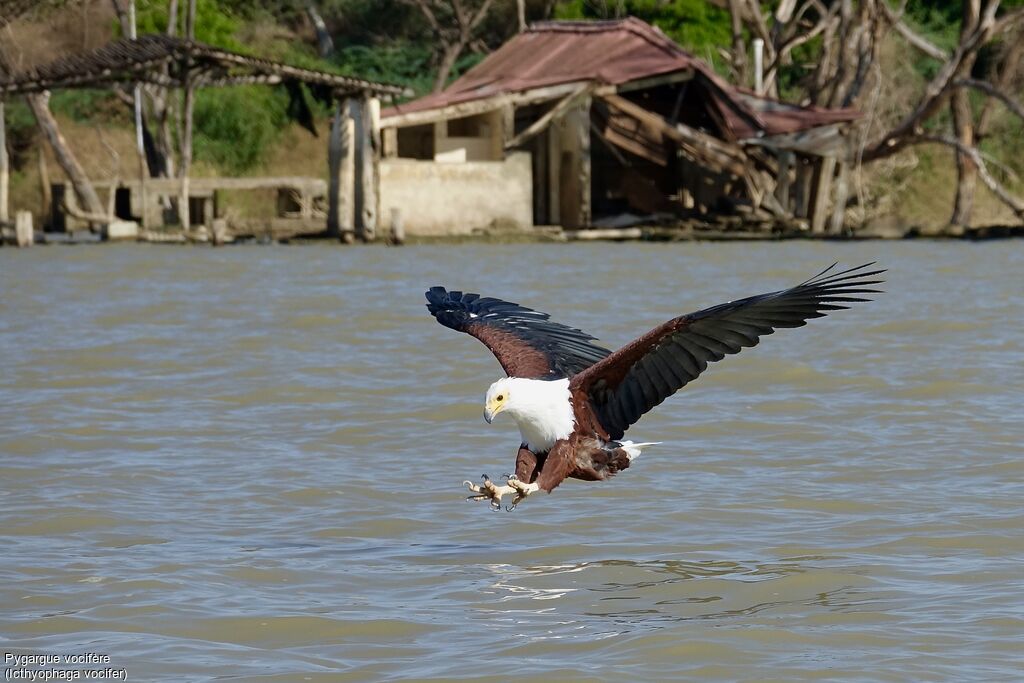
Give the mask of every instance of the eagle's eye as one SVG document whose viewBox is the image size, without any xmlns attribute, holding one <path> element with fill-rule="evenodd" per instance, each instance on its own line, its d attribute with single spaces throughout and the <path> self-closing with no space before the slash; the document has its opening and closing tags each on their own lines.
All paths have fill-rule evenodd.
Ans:
<svg viewBox="0 0 1024 683">
<path fill-rule="evenodd" d="M 504 396 L 500 394 L 496 397 L 497 402 L 498 401 L 502 401 L 504 400 Z"/>
</svg>

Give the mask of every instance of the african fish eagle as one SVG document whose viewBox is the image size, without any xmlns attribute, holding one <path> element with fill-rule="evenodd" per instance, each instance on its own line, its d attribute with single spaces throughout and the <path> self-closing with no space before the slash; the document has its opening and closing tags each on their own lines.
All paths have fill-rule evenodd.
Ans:
<svg viewBox="0 0 1024 683">
<path fill-rule="evenodd" d="M 428 311 L 444 326 L 475 336 L 491 350 L 508 376 L 492 383 L 485 396 L 484 419 L 489 423 L 500 413 L 507 413 L 518 425 L 522 438 L 512 475 L 507 475 L 507 485 L 497 485 L 484 475 L 481 485 L 466 481 L 474 500 L 489 499 L 497 509 L 503 495 L 514 495 L 512 507 L 537 490 L 550 492 L 568 477 L 600 482 L 630 466 L 642 447 L 653 444 L 622 441 L 625 431 L 642 416 L 706 370 L 709 364 L 755 344 L 778 328 L 799 327 L 829 311 L 847 309 L 850 302 L 870 301 L 860 295 L 880 292 L 869 287 L 884 281 L 871 278 L 885 272 L 870 263 L 835 273 L 835 264 L 803 283 L 787 289 L 737 300 L 671 319 L 614 352 L 593 343 L 596 338 L 580 330 L 550 321 L 550 315 L 506 301 L 433 286 L 426 294 Z"/>
</svg>

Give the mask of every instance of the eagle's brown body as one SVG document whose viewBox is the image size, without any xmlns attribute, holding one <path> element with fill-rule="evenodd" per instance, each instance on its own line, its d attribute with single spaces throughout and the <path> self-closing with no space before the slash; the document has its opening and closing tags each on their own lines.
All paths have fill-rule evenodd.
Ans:
<svg viewBox="0 0 1024 683">
<path fill-rule="evenodd" d="M 566 380 L 572 419 L 559 437 L 546 443 L 544 448 L 531 448 L 524 438 L 516 459 L 516 477 L 504 491 L 487 480 L 483 487 L 469 486 L 482 497 L 500 500 L 502 492 L 518 492 L 518 500 L 536 489 L 550 491 L 568 477 L 597 482 L 629 467 L 632 444 L 620 441 L 626 429 L 647 412 L 705 371 L 709 364 L 757 343 L 761 336 L 772 334 L 776 328 L 797 327 L 830 311 L 848 308 L 844 303 L 868 301 L 860 295 L 879 291 L 869 287 L 882 281 L 871 278 L 885 271 L 868 269 L 872 263 L 836 273 L 826 271 L 795 287 L 731 302 L 671 319 L 614 352 L 592 343 L 595 338 L 577 329 L 551 322 L 548 315 L 508 302 L 434 287 L 426 293 L 429 311 L 444 325 L 476 337 L 492 351 L 510 379 L 492 384 L 496 413 L 502 409 L 512 383 L 525 379 L 531 391 L 546 395 L 546 386 L 563 392 Z M 552 404 L 543 402 L 544 410 L 532 414 L 521 404 L 513 414 L 523 432 L 523 421 L 546 420 Z M 554 407 L 560 411 L 565 403 L 555 402 Z"/>
</svg>

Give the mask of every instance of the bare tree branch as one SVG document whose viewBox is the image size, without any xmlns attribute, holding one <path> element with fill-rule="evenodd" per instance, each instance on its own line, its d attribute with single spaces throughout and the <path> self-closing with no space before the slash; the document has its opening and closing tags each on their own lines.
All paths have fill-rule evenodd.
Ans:
<svg viewBox="0 0 1024 683">
<path fill-rule="evenodd" d="M 973 88 L 1001 101 L 1007 108 L 1017 116 L 1024 119 L 1024 106 L 1019 102 L 1014 99 L 1008 94 L 987 81 L 972 79 L 961 79 L 953 82 L 952 87 L 959 88 Z"/>
<path fill-rule="evenodd" d="M 912 30 L 903 22 L 901 17 L 890 8 L 885 0 L 879 3 L 887 21 L 908 43 L 925 54 L 941 61 L 949 59 L 949 53 Z"/>
<path fill-rule="evenodd" d="M 978 170 L 979 176 L 989 189 L 1024 222 L 1024 201 L 1012 194 L 991 175 L 981 154 L 976 148 L 964 145 L 956 139 L 950 137 L 937 135 L 916 135 L 906 138 L 907 144 L 914 145 L 931 143 L 944 145 L 954 148 L 959 152 L 971 158 Z"/>
</svg>

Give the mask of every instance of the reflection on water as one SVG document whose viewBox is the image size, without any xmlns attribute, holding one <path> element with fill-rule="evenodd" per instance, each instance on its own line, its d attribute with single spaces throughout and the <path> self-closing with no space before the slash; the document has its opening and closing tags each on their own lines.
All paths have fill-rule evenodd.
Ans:
<svg viewBox="0 0 1024 683">
<path fill-rule="evenodd" d="M 400 249 L 71 247 L 0 252 L 0 345 L 0 494 L 5 561 L 0 567 L 0 637 L 13 652 L 50 654 L 105 653 L 134 680 L 370 681 L 468 678 L 476 680 L 1015 680 L 1023 667 L 1024 561 L 1024 421 L 1018 408 L 1024 380 L 1024 315 L 1015 283 L 1024 265 L 1024 245 L 1004 244 L 760 244 L 439 246 Z M 800 281 L 835 259 L 851 264 L 877 259 L 891 270 L 879 301 L 777 335 L 723 363 L 638 423 L 630 437 L 662 442 L 609 484 L 570 482 L 506 515 L 463 501 L 459 481 L 511 468 L 518 436 L 511 422 L 481 423 L 482 392 L 501 372 L 482 345 L 436 325 L 422 306 L 422 290 L 436 283 L 537 305 L 615 346 L 679 313 Z"/>
</svg>

